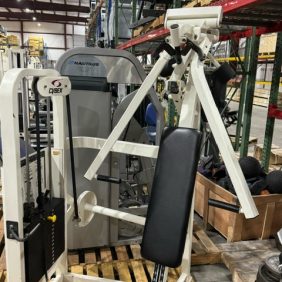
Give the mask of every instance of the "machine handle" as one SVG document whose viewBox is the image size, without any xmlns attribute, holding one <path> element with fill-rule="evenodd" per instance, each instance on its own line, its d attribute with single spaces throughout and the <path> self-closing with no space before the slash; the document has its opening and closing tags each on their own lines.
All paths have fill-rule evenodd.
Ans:
<svg viewBox="0 0 282 282">
<path fill-rule="evenodd" d="M 209 205 L 212 206 L 223 209 L 231 211 L 231 212 L 240 213 L 240 207 L 236 205 L 225 203 L 227 202 L 224 202 L 212 199 L 209 199 L 208 202 Z"/>
<path fill-rule="evenodd" d="M 116 178 L 114 177 L 102 175 L 97 175 L 97 180 L 105 182 L 113 183 L 118 184 L 119 184 L 123 181 L 119 178 Z"/>
</svg>

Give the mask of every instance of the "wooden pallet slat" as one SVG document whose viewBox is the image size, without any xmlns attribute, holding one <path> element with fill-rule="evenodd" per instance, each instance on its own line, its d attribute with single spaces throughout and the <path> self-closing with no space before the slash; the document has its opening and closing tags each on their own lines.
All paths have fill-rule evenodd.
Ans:
<svg viewBox="0 0 282 282">
<path fill-rule="evenodd" d="M 84 270 L 83 265 L 74 265 L 70 266 L 70 271 L 71 273 L 82 274 L 84 273 Z"/>
<path fill-rule="evenodd" d="M 111 262 L 113 260 L 112 255 L 110 248 L 101 248 L 100 251 L 101 261 L 104 262 Z"/>
<path fill-rule="evenodd" d="M 132 267 L 135 277 L 136 281 L 148 282 L 146 281 L 148 281 L 145 271 L 143 267 L 143 265 L 142 261 L 138 260 L 134 260 L 132 261 L 131 262 Z"/>
<path fill-rule="evenodd" d="M 99 273 L 98 266 L 97 264 L 87 264 L 86 267 L 86 274 L 89 276 L 99 277 Z"/>
<path fill-rule="evenodd" d="M 204 254 L 206 253 L 202 246 L 194 235 L 193 234 L 192 243 L 192 251 L 196 254 Z"/>
<path fill-rule="evenodd" d="M 134 259 L 142 259 L 140 251 L 141 248 L 140 245 L 134 244 L 136 245 L 130 245 L 130 246 L 132 253 Z"/>
<path fill-rule="evenodd" d="M 69 253 L 68 256 L 68 264 L 70 267 L 74 265 L 78 265 L 79 263 L 79 259 L 78 254 L 74 253 Z"/>
<path fill-rule="evenodd" d="M 124 261 L 129 259 L 129 257 L 127 251 L 126 246 L 116 246 L 115 249 L 117 255 L 117 259 L 120 261 Z"/>
<path fill-rule="evenodd" d="M 113 264 L 110 262 L 103 262 L 105 263 L 101 263 L 101 269 L 103 277 L 103 278 L 114 279 L 115 279 Z"/>
<path fill-rule="evenodd" d="M 92 264 L 96 263 L 97 259 L 96 261 L 96 256 L 95 252 L 88 252 L 86 253 L 85 254 L 85 264 Z"/>
<path fill-rule="evenodd" d="M 145 266 L 152 280 L 153 277 L 154 269 L 155 264 L 154 263 L 150 261 L 146 261 L 145 264 Z"/>
<path fill-rule="evenodd" d="M 201 231 L 197 231 L 196 233 L 197 237 L 201 240 L 199 240 L 204 247 L 205 247 L 206 251 L 206 252 L 211 253 L 218 253 L 219 251 L 217 247 L 214 244 L 209 238 L 203 230 L 199 230 Z"/>
<path fill-rule="evenodd" d="M 123 261 L 121 262 L 116 262 L 116 268 L 119 276 L 119 280 L 126 282 L 130 282 L 132 281 L 128 265 L 128 263 Z"/>
<path fill-rule="evenodd" d="M 4 282 L 7 281 L 6 272 L 7 271 L 1 271 L 0 274 L 0 282 Z"/>
<path fill-rule="evenodd" d="M 166 282 L 173 282 L 177 281 L 177 280 L 179 277 L 181 273 L 181 272 L 180 268 L 178 268 L 172 269 L 174 268 L 169 268 L 168 275 L 168 279 L 167 279 L 168 281 Z"/>
</svg>

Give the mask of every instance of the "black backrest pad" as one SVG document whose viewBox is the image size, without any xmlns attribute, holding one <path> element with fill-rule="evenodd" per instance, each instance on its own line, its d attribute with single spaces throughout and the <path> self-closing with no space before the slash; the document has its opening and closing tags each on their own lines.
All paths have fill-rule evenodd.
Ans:
<svg viewBox="0 0 282 282">
<path fill-rule="evenodd" d="M 155 172 L 152 189 L 143 236 L 141 251 L 142 256 L 147 259 L 159 264 L 171 267 L 178 267 L 181 263 L 185 242 L 193 194 L 195 180 L 200 150 L 200 144 L 201 134 L 197 131 L 193 129 L 183 128 L 166 128 L 162 136 Z"/>
</svg>

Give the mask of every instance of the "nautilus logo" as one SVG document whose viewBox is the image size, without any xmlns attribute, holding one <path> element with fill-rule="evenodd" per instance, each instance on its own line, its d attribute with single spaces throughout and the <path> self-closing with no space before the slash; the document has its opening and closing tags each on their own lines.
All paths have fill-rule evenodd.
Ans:
<svg viewBox="0 0 282 282">
<path fill-rule="evenodd" d="M 53 82 L 52 80 L 52 84 L 55 86 L 53 87 L 61 87 L 62 84 L 61 83 L 59 80 L 55 80 Z"/>
</svg>

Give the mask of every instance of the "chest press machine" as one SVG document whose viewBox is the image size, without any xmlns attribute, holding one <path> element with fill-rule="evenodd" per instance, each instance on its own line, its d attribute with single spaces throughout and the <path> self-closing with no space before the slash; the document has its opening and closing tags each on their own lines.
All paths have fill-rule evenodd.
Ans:
<svg viewBox="0 0 282 282">
<path fill-rule="evenodd" d="M 143 257 L 156 263 L 153 281 L 166 281 L 167 267 L 182 266 L 182 273 L 178 281 L 190 281 L 190 264 L 193 217 L 193 192 L 200 147 L 201 136 L 198 131 L 200 118 L 201 104 L 229 173 L 241 205 L 239 209 L 248 219 L 259 215 L 254 203 L 206 81 L 202 60 L 207 56 L 212 43 L 217 40 L 222 11 L 220 7 L 177 9 L 167 11 L 165 26 L 170 29 L 170 35 L 167 39 L 159 58 L 150 73 L 144 81 L 119 121 L 107 139 L 102 142 L 95 142 L 95 136 L 90 144 L 91 148 L 100 150 L 84 177 L 90 180 L 99 177 L 98 170 L 110 151 L 157 158 L 155 173 L 150 201 L 146 218 L 98 206 L 94 192 L 85 191 L 79 197 L 77 202 L 68 195 L 65 180 L 70 172 L 66 168 L 66 157 L 67 149 L 73 150 L 71 143 L 66 142 L 65 113 L 65 98 L 70 92 L 70 81 L 53 70 L 36 70 L 14 69 L 6 73 L 0 87 L 0 106 L 3 155 L 4 218 L 7 268 L 8 281 L 44 281 L 49 278 L 53 281 L 111 281 L 111 280 L 68 273 L 67 268 L 67 221 L 71 219 L 74 207 L 79 218 L 78 225 L 86 225 L 92 220 L 94 212 L 136 223 L 145 226 L 141 250 Z M 36 77 L 35 88 L 38 95 L 52 97 L 54 122 L 54 145 L 52 149 L 52 183 L 53 188 L 52 197 L 48 197 L 39 190 L 37 203 L 34 208 L 38 215 L 36 222 L 23 223 L 24 192 L 21 184 L 18 127 L 18 109 L 17 92 L 20 81 L 27 76 Z M 173 72 L 168 82 L 168 90 L 180 114 L 179 128 L 167 128 L 162 135 L 160 146 L 147 145 L 118 141 L 127 124 L 166 64 L 173 56 L 176 61 Z M 188 70 L 188 80 L 183 83 L 183 73 Z M 111 181 L 110 175 L 106 180 Z"/>
</svg>

